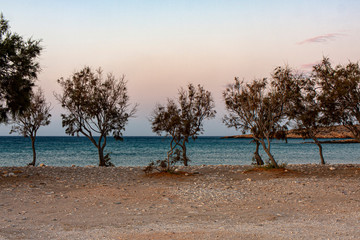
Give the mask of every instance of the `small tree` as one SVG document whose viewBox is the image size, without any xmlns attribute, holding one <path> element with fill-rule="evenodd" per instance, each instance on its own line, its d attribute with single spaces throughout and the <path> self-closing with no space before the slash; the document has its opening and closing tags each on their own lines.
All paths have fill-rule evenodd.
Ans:
<svg viewBox="0 0 360 240">
<path fill-rule="evenodd" d="M 262 164 L 261 158 L 259 158 L 258 149 L 259 143 L 261 144 L 269 159 L 272 165 L 277 168 L 279 166 L 271 153 L 271 139 L 276 137 L 277 133 L 280 131 L 282 132 L 286 127 L 283 121 L 284 115 L 284 107 L 287 97 L 284 93 L 284 90 L 287 86 L 283 84 L 283 78 L 286 77 L 286 72 L 278 71 L 280 69 L 275 69 L 272 78 L 271 84 L 272 88 L 267 91 L 268 84 L 267 79 L 255 80 L 253 82 L 246 84 L 235 77 L 235 83 L 229 85 L 223 93 L 226 109 L 229 113 L 223 117 L 223 121 L 226 126 L 235 128 L 236 129 L 242 129 L 244 134 L 247 130 L 252 133 L 254 141 L 257 145 L 254 157 L 258 164 Z"/>
<path fill-rule="evenodd" d="M 179 139 L 181 138 L 180 133 L 180 129 L 179 127 L 181 123 L 180 112 L 176 103 L 172 99 L 168 99 L 167 106 L 157 105 L 153 112 L 151 119 L 152 127 L 152 131 L 160 135 L 165 131 L 166 135 L 171 137 L 170 144 L 170 149 L 167 153 L 167 158 L 164 160 L 159 160 L 156 164 L 160 166 L 164 170 L 171 171 L 172 166 L 182 159 L 177 158 L 173 158 L 174 155 L 179 155 L 179 151 L 177 148 L 179 145 Z M 154 166 L 156 162 L 152 162 L 149 166 Z"/>
<path fill-rule="evenodd" d="M 333 68 L 328 58 L 323 58 L 322 62 L 314 66 L 313 69 L 312 76 L 314 80 L 318 84 L 320 89 L 319 102 L 321 105 L 327 118 L 328 124 L 341 124 L 351 131 L 355 139 L 360 140 L 360 130 L 359 126 L 360 120 L 360 69 L 359 64 L 350 62 L 345 66 L 339 65 Z"/>
<path fill-rule="evenodd" d="M 26 137 L 30 137 L 32 145 L 33 157 L 33 161 L 29 165 L 35 166 L 36 162 L 36 155 L 35 144 L 37 132 L 41 126 L 45 126 L 50 124 L 50 120 L 51 116 L 50 111 L 50 104 L 46 104 L 45 98 L 41 89 L 39 88 L 37 92 L 33 95 L 31 100 L 30 105 L 21 115 L 17 115 L 14 120 L 14 124 L 10 132 L 11 133 L 16 132 Z"/>
<path fill-rule="evenodd" d="M 188 165 L 189 160 L 187 156 L 186 145 L 191 137 L 195 141 L 199 134 L 203 133 L 203 121 L 206 119 L 210 119 L 215 117 L 216 112 L 214 109 L 214 102 L 212 96 L 210 92 L 205 90 L 201 85 L 198 85 L 197 89 L 191 84 L 187 85 L 187 90 L 181 88 L 179 92 L 179 96 L 178 100 L 180 108 L 180 115 L 181 123 L 179 127 L 180 129 L 180 134 L 178 139 L 182 150 L 182 157 L 185 166 L 189 166 Z"/>
<path fill-rule="evenodd" d="M 199 134 L 203 133 L 203 121 L 206 119 L 210 119 L 215 117 L 216 112 L 214 109 L 214 102 L 210 92 L 205 90 L 200 84 L 196 89 L 192 84 L 189 84 L 186 90 L 182 88 L 179 92 L 178 105 L 173 99 L 168 99 L 168 102 L 166 106 L 158 105 L 153 112 L 151 120 L 152 126 L 152 130 L 159 135 L 164 134 L 171 137 L 170 148 L 167 158 L 168 165 L 177 147 L 181 148 L 182 157 L 178 160 L 183 162 L 185 166 L 188 166 L 189 159 L 187 156 L 186 145 L 190 139 L 196 140 Z M 180 154 L 178 150 L 176 154 Z"/>
<path fill-rule="evenodd" d="M 1 13 L 0 16 L 0 122 L 7 122 L 10 113 L 13 117 L 20 114 L 28 108 L 30 104 L 31 90 L 33 86 L 33 82 L 36 78 L 37 74 L 40 70 L 39 64 L 36 60 L 42 49 L 40 45 L 40 41 L 32 40 L 33 39 L 24 40 L 23 37 L 15 33 L 10 32 L 10 27 L 7 20 L 6 21 Z"/>
<path fill-rule="evenodd" d="M 135 115 L 137 104 L 130 109 L 128 92 L 127 94 L 126 82 L 123 75 L 120 79 L 116 79 L 112 74 L 108 74 L 105 80 L 100 69 L 94 72 L 88 67 L 86 67 L 80 71 L 75 73 L 68 79 L 61 78 L 57 81 L 63 89 L 63 95 L 56 95 L 58 100 L 67 111 L 67 114 L 62 114 L 62 125 L 66 128 L 65 132 L 72 136 L 82 134 L 90 140 L 98 150 L 99 160 L 99 166 L 106 166 L 113 165 L 108 161 L 109 157 L 104 158 L 104 149 L 107 143 L 107 138 L 110 133 L 117 140 L 122 140 L 122 133 L 129 118 Z M 98 134 L 98 138 L 94 137 Z"/>
</svg>

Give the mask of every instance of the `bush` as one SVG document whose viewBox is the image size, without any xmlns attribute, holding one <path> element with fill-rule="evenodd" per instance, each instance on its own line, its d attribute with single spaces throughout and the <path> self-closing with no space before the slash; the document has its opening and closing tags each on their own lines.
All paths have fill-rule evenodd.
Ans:
<svg viewBox="0 0 360 240">
<path fill-rule="evenodd" d="M 287 163 L 280 163 L 276 166 L 274 165 L 269 161 L 267 161 L 265 165 L 264 164 L 263 168 L 268 169 L 285 169 L 287 165 Z"/>
<path fill-rule="evenodd" d="M 104 157 L 105 167 L 115 167 L 115 165 L 111 162 L 110 153 L 107 153 Z"/>
<path fill-rule="evenodd" d="M 159 171 L 160 172 L 165 172 L 174 173 L 176 168 L 176 164 L 180 162 L 184 163 L 183 162 L 183 158 L 181 156 L 182 153 L 180 149 L 176 149 L 170 156 L 168 159 L 154 161 L 150 162 L 148 166 L 147 166 L 142 170 L 147 174 L 148 174 L 155 170 Z"/>
</svg>

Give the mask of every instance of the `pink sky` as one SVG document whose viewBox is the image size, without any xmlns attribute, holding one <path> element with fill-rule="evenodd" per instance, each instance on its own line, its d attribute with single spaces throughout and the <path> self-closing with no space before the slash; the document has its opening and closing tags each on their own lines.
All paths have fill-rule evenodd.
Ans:
<svg viewBox="0 0 360 240">
<path fill-rule="evenodd" d="M 61 90 L 55 81 L 61 77 L 67 77 L 87 64 L 95 68 L 102 66 L 105 72 L 111 72 L 118 76 L 126 74 L 131 100 L 140 104 L 136 119 L 131 120 L 124 135 L 153 135 L 148 118 L 156 103 L 164 103 L 168 97 L 174 97 L 180 87 L 190 83 L 201 84 L 213 93 L 218 113 L 217 118 L 206 123 L 205 135 L 225 135 L 238 134 L 232 129 L 227 129 L 221 122 L 224 112 L 224 106 L 221 95 L 224 88 L 236 76 L 250 81 L 255 78 L 267 77 L 276 66 L 287 64 L 294 68 L 308 70 L 309 66 L 327 56 L 336 64 L 360 60 L 360 35 L 359 18 L 360 2 L 353 1 L 307 1 L 117 1 L 8 1 L 0 0 L 1 11 L 10 22 L 12 30 L 24 36 L 42 40 L 44 50 L 39 60 L 42 68 L 38 83 L 45 91 L 47 99 L 53 104 L 53 117 L 51 125 L 40 130 L 41 135 L 64 135 L 60 115 L 63 111 L 52 94 Z M 1 135 L 8 135 L 9 127 L 2 125 L 0 129 Z"/>
</svg>

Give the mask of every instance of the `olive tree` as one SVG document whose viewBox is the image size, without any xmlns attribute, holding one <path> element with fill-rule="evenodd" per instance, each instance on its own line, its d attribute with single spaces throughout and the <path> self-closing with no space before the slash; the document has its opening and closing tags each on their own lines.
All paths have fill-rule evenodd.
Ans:
<svg viewBox="0 0 360 240">
<path fill-rule="evenodd" d="M 39 40 L 34 40 L 30 39 L 26 40 L 18 34 L 10 31 L 10 27 L 7 20 L 0 13 L 0 122 L 6 122 L 9 118 L 9 113 L 13 116 L 20 114 L 28 108 L 30 104 L 31 92 L 33 85 L 33 81 L 37 78 L 37 74 L 40 70 L 39 63 L 36 61 L 42 49 Z"/>
<path fill-rule="evenodd" d="M 17 132 L 25 137 L 30 137 L 32 145 L 33 159 L 29 165 L 35 166 L 36 162 L 36 155 L 35 144 L 37 132 L 41 126 L 45 126 L 50 124 L 50 120 L 51 116 L 50 112 L 51 108 L 50 104 L 47 104 L 43 93 L 40 87 L 37 92 L 32 95 L 30 105 L 22 114 L 15 116 L 14 120 L 14 124 L 10 132 L 11 133 Z"/>
<path fill-rule="evenodd" d="M 130 117 L 134 117 L 137 105 L 130 107 L 128 93 L 124 76 L 117 78 L 111 74 L 107 74 L 105 78 L 101 69 L 94 72 L 88 66 L 80 70 L 67 79 L 61 78 L 58 81 L 63 90 L 62 94 L 55 96 L 68 113 L 62 114 L 62 124 L 66 133 L 72 136 L 82 134 L 88 138 L 98 150 L 99 160 L 99 166 L 105 166 L 112 165 L 107 154 L 104 158 L 104 150 L 107 143 L 107 138 L 111 133 L 116 140 L 122 140 L 122 134 Z"/>
<path fill-rule="evenodd" d="M 320 89 L 319 97 L 319 101 L 327 118 L 328 124 L 340 124 L 347 128 L 353 134 L 354 138 L 360 141 L 360 130 L 359 126 L 360 120 L 360 69 L 358 63 L 349 62 L 346 66 L 340 65 L 333 67 L 330 62 L 329 58 L 323 58 L 322 62 L 313 67 L 312 77 Z"/>
<path fill-rule="evenodd" d="M 168 99 L 167 106 L 157 105 L 151 116 L 152 130 L 159 135 L 165 134 L 165 136 L 171 136 L 170 151 L 168 152 L 167 161 L 169 165 L 170 159 L 175 152 L 176 148 L 181 148 L 175 153 L 178 154 L 181 152 L 180 160 L 185 164 L 183 165 L 188 166 L 189 160 L 187 156 L 186 145 L 190 139 L 196 140 L 198 136 L 204 132 L 203 125 L 204 120 L 214 118 L 216 113 L 214 109 L 214 101 L 210 92 L 205 90 L 200 84 L 196 88 L 193 84 L 189 84 L 186 89 L 181 88 L 179 91 L 177 102 L 172 99 Z"/>
</svg>

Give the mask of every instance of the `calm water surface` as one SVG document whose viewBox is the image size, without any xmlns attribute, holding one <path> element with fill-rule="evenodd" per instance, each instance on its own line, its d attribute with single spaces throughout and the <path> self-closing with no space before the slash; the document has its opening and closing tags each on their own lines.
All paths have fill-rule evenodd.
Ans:
<svg viewBox="0 0 360 240">
<path fill-rule="evenodd" d="M 188 154 L 192 165 L 210 164 L 213 165 L 224 164 L 229 165 L 250 164 L 256 144 L 250 143 L 250 139 L 222 139 L 219 137 L 199 137 L 195 142 L 190 141 L 188 145 Z M 38 137 L 36 142 L 37 152 L 37 162 L 53 166 L 70 166 L 74 164 L 78 166 L 93 165 L 98 165 L 98 159 L 97 150 L 87 138 L 83 137 Z M 161 137 L 125 137 L 123 141 L 115 141 L 113 138 L 109 139 L 105 152 L 110 152 L 112 162 L 117 166 L 144 166 L 153 160 L 164 159 L 168 150 L 169 140 Z M 304 144 L 302 139 L 290 139 L 287 143 L 280 141 L 272 141 L 271 150 L 275 158 L 278 162 L 293 163 L 319 163 L 318 147 L 313 144 Z M 0 166 L 23 166 L 30 162 L 32 158 L 31 144 L 30 139 L 22 137 L 6 136 L 0 138 Z M 323 149 L 325 160 L 329 163 L 360 163 L 360 151 L 359 144 L 324 144 Z M 261 152 L 262 159 L 267 160 L 266 154 Z"/>
</svg>

